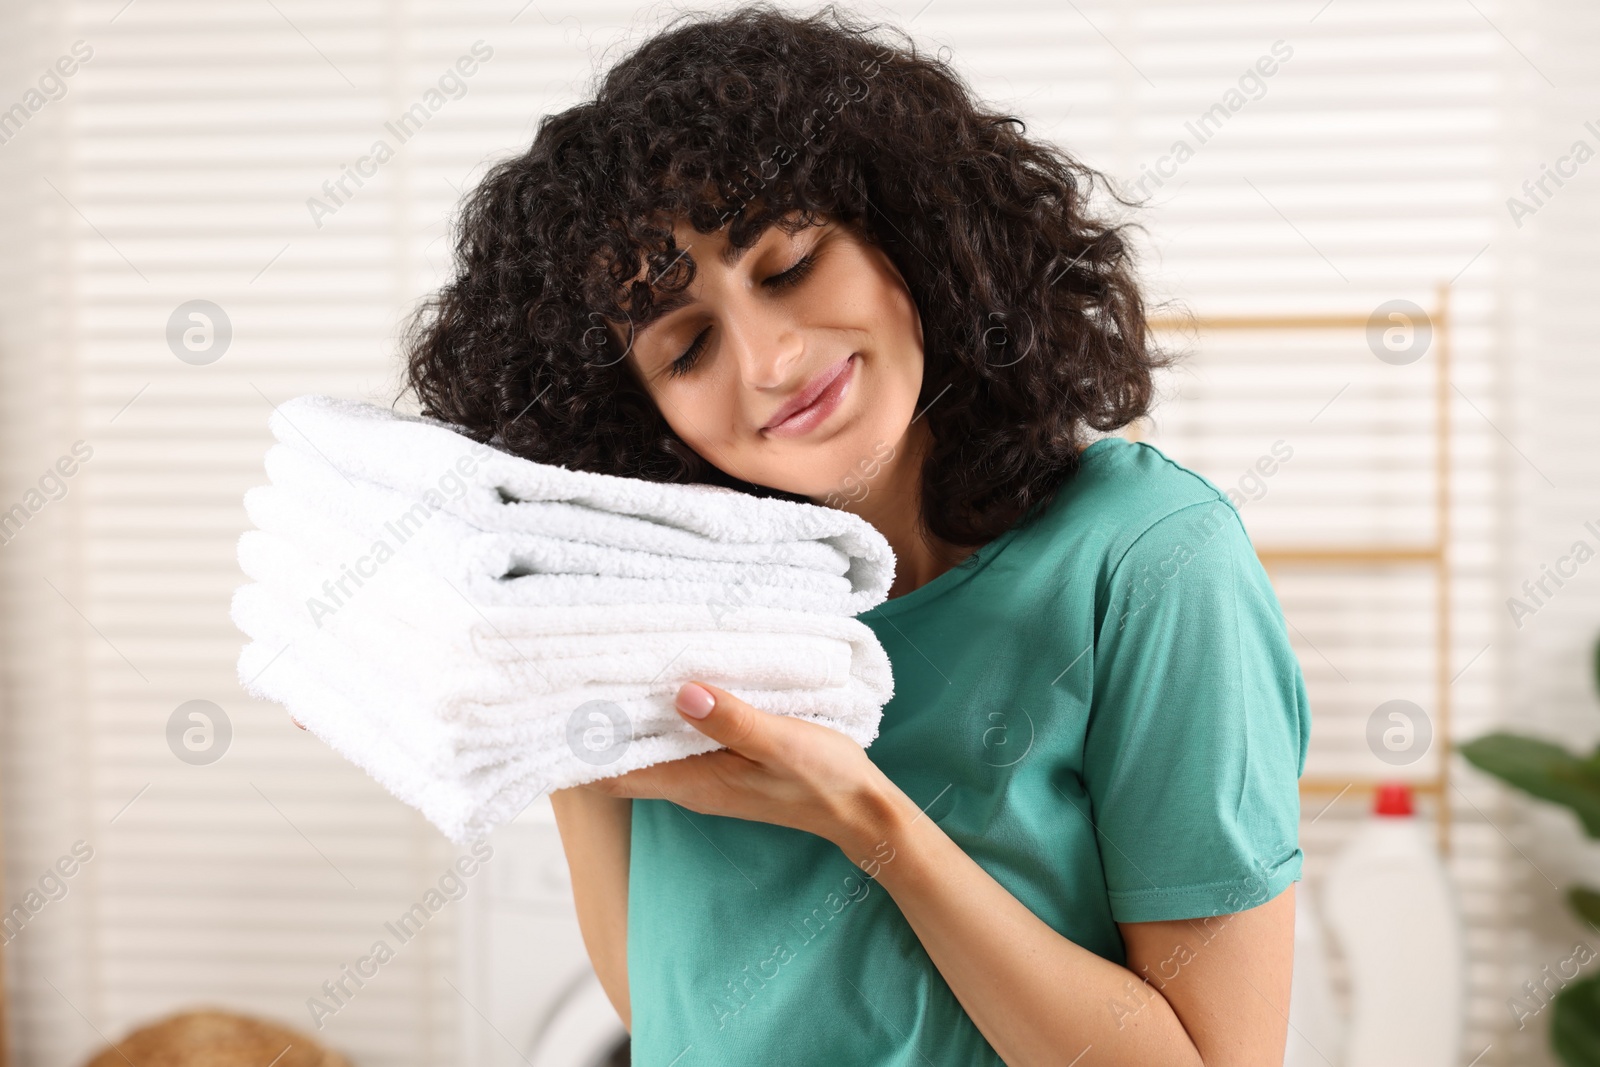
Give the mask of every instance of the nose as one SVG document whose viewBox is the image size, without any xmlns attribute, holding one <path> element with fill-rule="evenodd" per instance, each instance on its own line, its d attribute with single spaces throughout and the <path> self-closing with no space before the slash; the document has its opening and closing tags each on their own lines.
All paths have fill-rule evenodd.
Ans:
<svg viewBox="0 0 1600 1067">
<path fill-rule="evenodd" d="M 779 309 L 755 300 L 746 300 L 734 304 L 727 309 L 724 325 L 724 337 L 730 356 L 738 366 L 742 383 L 752 390 L 769 391 L 780 388 L 790 379 L 793 368 L 803 353 L 803 338 L 789 316 Z"/>
</svg>

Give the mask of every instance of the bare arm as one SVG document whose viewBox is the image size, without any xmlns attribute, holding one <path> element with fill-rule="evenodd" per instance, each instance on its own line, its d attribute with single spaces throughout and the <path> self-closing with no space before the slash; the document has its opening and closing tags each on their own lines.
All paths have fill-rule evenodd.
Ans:
<svg viewBox="0 0 1600 1067">
<path fill-rule="evenodd" d="M 1266 901 L 1266 884 L 1240 896 L 1238 912 L 1202 920 L 1120 924 L 1129 966 L 1123 967 L 1075 943 L 1045 923 L 971 857 L 844 734 L 819 724 L 760 711 L 724 690 L 698 681 L 679 690 L 680 713 L 726 748 L 645 767 L 593 784 L 609 797 L 664 797 L 695 812 L 787 825 L 829 839 L 890 894 L 974 1025 L 1010 1067 L 1281 1067 L 1284 1057 L 1293 949 L 1293 887 Z"/>
<path fill-rule="evenodd" d="M 554 791 L 550 797 L 570 873 L 580 930 L 595 973 L 625 1026 L 631 1027 L 627 964 L 627 911 L 632 800 L 581 787 Z"/>
<path fill-rule="evenodd" d="M 1255 908 L 1206 920 L 1120 924 L 1130 965 L 1124 968 L 1077 945 L 1047 926 L 987 873 L 897 788 L 887 787 L 889 800 L 866 804 L 866 817 L 836 842 L 889 892 L 971 1019 L 1006 1063 L 1019 1067 L 1077 1063 L 1137 1067 L 1266 1067 L 1283 1063 L 1293 945 L 1293 887 Z"/>
<path fill-rule="evenodd" d="M 1144 979 L 1146 1004 L 1153 997 L 1164 998 L 1208 1064 L 1281 1064 L 1286 1045 L 1293 952 L 1295 887 L 1292 883 L 1275 898 L 1244 911 L 1204 919 L 1120 924 L 1130 969 Z M 1123 998 L 1136 1016 L 1140 1009 L 1139 997 Z"/>
</svg>

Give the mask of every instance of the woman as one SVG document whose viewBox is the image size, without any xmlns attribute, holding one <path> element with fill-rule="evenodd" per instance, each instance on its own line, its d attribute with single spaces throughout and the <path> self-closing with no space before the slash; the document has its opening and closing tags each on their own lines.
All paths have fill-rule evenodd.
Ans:
<svg viewBox="0 0 1600 1067">
<path fill-rule="evenodd" d="M 727 747 L 552 795 L 589 956 L 633 1039 L 633 1063 L 655 1065 L 1278 1064 L 1286 1047 L 1299 803 L 1310 711 L 1278 603 L 1234 509 L 1215 486 L 1148 446 L 1105 435 L 1147 412 L 1161 355 L 1148 343 L 1129 247 L 1086 203 L 1096 173 L 977 104 L 948 66 L 831 10 L 803 19 L 764 6 L 676 23 L 610 69 L 593 100 L 544 119 L 529 151 L 497 166 L 464 205 L 456 276 L 412 325 L 409 382 L 427 411 L 537 461 L 646 479 L 708 482 L 852 510 L 884 533 L 898 557 L 890 600 L 861 616 L 889 651 L 897 686 L 869 752 L 824 726 L 766 713 L 707 683 L 682 685 L 676 703 L 685 720 Z"/>
</svg>

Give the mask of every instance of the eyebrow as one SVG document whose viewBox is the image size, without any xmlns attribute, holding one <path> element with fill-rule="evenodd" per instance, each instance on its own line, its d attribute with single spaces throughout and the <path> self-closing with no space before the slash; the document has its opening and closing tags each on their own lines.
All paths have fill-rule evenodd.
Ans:
<svg viewBox="0 0 1600 1067">
<path fill-rule="evenodd" d="M 651 311 L 640 323 L 633 325 L 633 335 L 635 340 L 660 319 L 693 301 L 685 290 L 665 296 L 653 304 Z M 745 256 L 759 244 L 766 231 L 765 231 L 746 247 L 736 247 L 729 241 L 718 254 L 718 259 L 729 268 L 735 267 Z M 680 253 L 680 257 L 690 252 L 687 247 Z"/>
</svg>

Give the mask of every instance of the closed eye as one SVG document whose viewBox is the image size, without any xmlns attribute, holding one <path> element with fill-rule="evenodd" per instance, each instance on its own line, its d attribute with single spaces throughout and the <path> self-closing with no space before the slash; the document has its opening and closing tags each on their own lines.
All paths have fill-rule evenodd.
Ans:
<svg viewBox="0 0 1600 1067">
<path fill-rule="evenodd" d="M 688 373 L 698 360 L 704 349 L 709 327 L 701 330 L 689 347 L 684 353 L 668 365 L 667 372 L 668 377 L 677 377 Z"/>
<path fill-rule="evenodd" d="M 705 350 L 709 326 L 699 332 L 686 350 L 667 367 L 667 377 L 677 377 L 685 375 L 691 371 Z M 797 284 L 809 274 L 815 263 L 815 253 L 808 253 L 786 270 L 767 279 L 764 284 L 775 289 L 787 289 Z"/>
<path fill-rule="evenodd" d="M 795 285 L 809 273 L 815 262 L 815 253 L 807 253 L 789 269 L 768 279 L 765 284 L 772 287 L 781 289 Z"/>
</svg>

